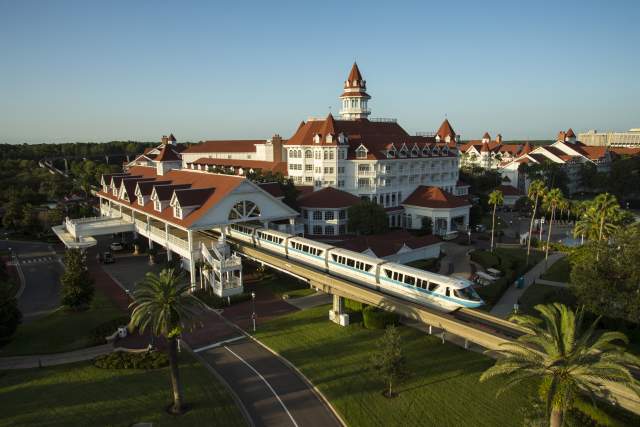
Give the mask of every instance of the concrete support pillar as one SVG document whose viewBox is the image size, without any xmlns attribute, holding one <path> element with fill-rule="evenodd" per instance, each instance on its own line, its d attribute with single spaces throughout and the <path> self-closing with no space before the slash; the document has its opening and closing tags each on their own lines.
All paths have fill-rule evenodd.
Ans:
<svg viewBox="0 0 640 427">
<path fill-rule="evenodd" d="M 263 221 L 263 227 L 268 229 L 269 227 L 269 221 Z"/>
<path fill-rule="evenodd" d="M 344 298 L 337 295 L 333 295 L 333 306 L 329 313 L 329 319 L 334 322 L 342 326 L 349 326 L 349 315 L 344 312 Z"/>
</svg>

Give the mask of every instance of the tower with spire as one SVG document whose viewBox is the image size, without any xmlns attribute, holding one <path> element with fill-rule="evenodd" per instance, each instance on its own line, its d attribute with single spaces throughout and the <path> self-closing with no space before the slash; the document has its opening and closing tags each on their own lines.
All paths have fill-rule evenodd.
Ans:
<svg viewBox="0 0 640 427">
<path fill-rule="evenodd" d="M 371 97 L 366 92 L 366 81 L 364 80 L 355 61 L 344 85 L 344 91 L 340 97 L 342 107 L 340 111 L 340 115 L 342 119 L 350 120 L 357 119 L 366 119 L 370 113 L 367 106 L 368 101 Z"/>
</svg>

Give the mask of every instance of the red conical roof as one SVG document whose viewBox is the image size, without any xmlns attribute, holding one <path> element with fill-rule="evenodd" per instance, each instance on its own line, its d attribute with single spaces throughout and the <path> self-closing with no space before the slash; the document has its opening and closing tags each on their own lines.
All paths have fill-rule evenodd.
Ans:
<svg viewBox="0 0 640 427">
<path fill-rule="evenodd" d="M 335 121 L 331 113 L 329 113 L 322 128 L 321 132 L 323 136 L 325 136 L 329 134 L 335 134 Z"/>
<path fill-rule="evenodd" d="M 490 134 L 487 132 L 485 132 L 483 136 L 483 139 L 487 139 L 491 140 Z"/>
<path fill-rule="evenodd" d="M 355 61 L 348 77 L 349 82 L 353 82 L 354 80 L 361 81 L 363 80 L 363 78 L 358 67 L 356 62 Z"/>
<path fill-rule="evenodd" d="M 441 139 L 445 139 L 447 135 L 451 137 L 451 138 L 455 138 L 456 134 L 447 118 L 445 119 L 441 125 L 437 132 L 437 134 Z"/>
<path fill-rule="evenodd" d="M 360 88 L 364 90 L 366 89 L 366 83 L 362 76 L 356 62 L 354 63 L 347 79 L 344 86 L 345 89 L 350 88 Z"/>
<path fill-rule="evenodd" d="M 569 128 L 565 135 L 567 138 L 574 137 L 576 136 L 573 130 L 571 129 L 573 128 Z"/>
</svg>

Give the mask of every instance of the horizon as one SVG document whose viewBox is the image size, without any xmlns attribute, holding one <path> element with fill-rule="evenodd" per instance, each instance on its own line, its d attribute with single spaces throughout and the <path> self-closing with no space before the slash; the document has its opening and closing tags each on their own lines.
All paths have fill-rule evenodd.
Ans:
<svg viewBox="0 0 640 427">
<path fill-rule="evenodd" d="M 0 69 L 0 128 L 4 130 L 0 143 L 41 143 L 130 141 L 157 142 L 163 134 L 175 133 L 178 142 L 223 139 L 266 139 L 277 133 L 288 139 L 302 120 L 339 112 L 338 96 L 355 59 L 367 83 L 373 117 L 393 117 L 409 133 L 435 131 L 446 116 L 463 140 L 479 139 L 485 131 L 509 141 L 553 139 L 559 130 L 626 131 L 640 126 L 640 83 L 634 75 L 640 64 L 636 46 L 640 45 L 640 3 L 620 1 L 615 8 L 596 2 L 542 2 L 531 5 L 457 3 L 458 8 L 402 1 L 391 8 L 375 5 L 346 5 L 329 1 L 322 8 L 284 4 L 218 5 L 202 2 L 184 4 L 111 2 L 107 5 L 68 1 L 52 3 L 7 2 L 0 6 L 0 41 L 6 65 Z"/>
</svg>

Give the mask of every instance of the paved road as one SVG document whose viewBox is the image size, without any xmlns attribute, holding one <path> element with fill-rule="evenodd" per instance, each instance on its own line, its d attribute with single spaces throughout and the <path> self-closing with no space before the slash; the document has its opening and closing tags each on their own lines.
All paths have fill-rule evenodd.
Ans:
<svg viewBox="0 0 640 427">
<path fill-rule="evenodd" d="M 8 241 L 0 241 L 0 249 L 5 250 L 9 248 L 17 255 L 25 280 L 25 286 L 18 299 L 18 307 L 23 313 L 25 323 L 60 306 L 60 293 L 59 277 L 63 270 L 58 257 L 52 245 L 46 243 L 36 242 Z"/>
<path fill-rule="evenodd" d="M 234 389 L 243 402 L 248 413 L 256 426 L 316 426 L 321 427 L 340 426 L 341 424 L 333 414 L 297 374 L 282 361 L 260 345 L 245 337 L 236 337 L 240 338 L 213 348 L 198 352 Z"/>
</svg>

